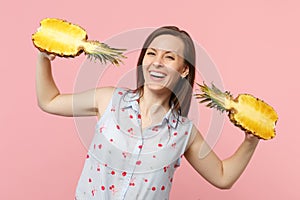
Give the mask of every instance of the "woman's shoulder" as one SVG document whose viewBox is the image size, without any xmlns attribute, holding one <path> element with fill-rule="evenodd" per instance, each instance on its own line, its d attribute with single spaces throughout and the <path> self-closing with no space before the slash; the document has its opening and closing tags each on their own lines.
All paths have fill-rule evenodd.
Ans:
<svg viewBox="0 0 300 200">
<path fill-rule="evenodd" d="M 111 99 L 114 94 L 122 94 L 127 91 L 130 91 L 130 89 L 119 87 L 115 87 L 110 86 L 106 87 L 102 87 L 96 88 L 96 95 L 100 97 L 102 98 L 100 99 L 104 98 Z"/>
<path fill-rule="evenodd" d="M 126 93 L 134 91 L 132 90 L 127 88 L 119 87 L 98 87 L 100 88 L 96 88 L 95 95 L 95 97 L 98 107 L 100 113 L 103 113 L 111 101 L 119 101 L 120 97 L 123 97 Z"/>
<path fill-rule="evenodd" d="M 107 109 L 110 104 L 114 107 L 119 107 L 123 105 L 128 99 L 129 98 L 130 100 L 133 99 L 133 94 L 135 97 L 135 92 L 134 90 L 122 87 L 103 87 L 99 88 L 96 88 L 96 101 L 98 109 L 99 117 L 101 117 Z"/>
<path fill-rule="evenodd" d="M 111 100 L 113 95 L 117 88 L 113 87 L 99 87 L 95 89 L 95 94 L 94 98 L 97 105 L 99 116 L 100 117 L 104 112 L 109 104 L 109 103 Z"/>
</svg>

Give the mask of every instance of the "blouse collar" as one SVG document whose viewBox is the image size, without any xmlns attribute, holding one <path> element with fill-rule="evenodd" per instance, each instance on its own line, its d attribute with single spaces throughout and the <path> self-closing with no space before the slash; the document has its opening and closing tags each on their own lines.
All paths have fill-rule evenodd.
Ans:
<svg viewBox="0 0 300 200">
<path fill-rule="evenodd" d="M 119 108 L 124 109 L 131 109 L 135 111 L 138 115 L 140 112 L 139 101 L 140 95 L 133 91 L 129 90 L 124 94 L 122 103 L 122 106 Z M 164 122 L 164 121 L 173 128 L 176 129 L 177 126 L 179 121 L 179 114 L 175 111 L 173 103 L 171 107 L 169 110 L 165 115 L 161 123 L 162 125 Z"/>
</svg>

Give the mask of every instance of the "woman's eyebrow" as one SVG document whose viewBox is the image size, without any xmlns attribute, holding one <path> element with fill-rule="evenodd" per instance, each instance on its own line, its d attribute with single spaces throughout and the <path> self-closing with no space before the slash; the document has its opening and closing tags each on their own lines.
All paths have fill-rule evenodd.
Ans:
<svg viewBox="0 0 300 200">
<path fill-rule="evenodd" d="M 152 47 L 148 48 L 149 49 L 154 51 L 158 51 L 154 48 L 150 48 Z"/>
<path fill-rule="evenodd" d="M 152 50 L 156 52 L 158 50 L 165 51 L 165 53 L 172 53 L 177 54 L 177 52 L 175 51 L 167 50 L 167 51 L 163 49 L 159 49 L 150 47 L 149 49 Z"/>
</svg>

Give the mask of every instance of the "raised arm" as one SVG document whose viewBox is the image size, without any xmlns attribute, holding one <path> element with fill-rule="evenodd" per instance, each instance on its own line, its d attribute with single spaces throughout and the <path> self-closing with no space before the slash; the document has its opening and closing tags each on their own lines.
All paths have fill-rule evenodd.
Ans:
<svg viewBox="0 0 300 200">
<path fill-rule="evenodd" d="M 37 59 L 36 74 L 36 93 L 39 107 L 44 111 L 53 114 L 65 116 L 92 116 L 96 115 L 100 117 L 102 112 L 104 111 L 110 100 L 113 92 L 115 88 L 97 88 L 86 91 L 81 93 L 71 94 L 61 94 L 53 79 L 51 67 L 51 62 L 55 57 L 52 55 L 48 55 L 39 51 Z"/>
<path fill-rule="evenodd" d="M 215 186 L 221 189 L 229 189 L 238 179 L 245 169 L 249 162 L 254 152 L 259 141 L 260 140 L 256 137 L 247 133 L 243 142 L 232 156 L 224 160 L 219 159 L 218 157 L 205 141 L 197 129 L 194 126 L 193 133 L 195 136 L 191 144 L 185 153 L 185 157 L 198 173 L 203 176 L 206 180 Z"/>
</svg>

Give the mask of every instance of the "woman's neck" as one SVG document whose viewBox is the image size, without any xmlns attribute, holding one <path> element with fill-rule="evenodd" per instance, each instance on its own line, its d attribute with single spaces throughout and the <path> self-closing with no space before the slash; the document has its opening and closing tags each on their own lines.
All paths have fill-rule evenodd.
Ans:
<svg viewBox="0 0 300 200">
<path fill-rule="evenodd" d="M 171 94 L 170 92 L 158 93 L 150 90 L 146 88 L 144 88 L 142 97 L 141 97 L 139 102 L 140 106 L 140 110 L 142 117 L 142 121 L 144 121 L 144 126 L 145 126 L 160 122 L 164 116 L 168 111 L 170 108 L 169 102 Z"/>
<path fill-rule="evenodd" d="M 143 90 L 143 94 L 140 100 L 141 101 L 142 101 L 144 108 L 148 109 L 148 110 L 155 105 L 162 107 L 168 110 L 169 110 L 169 101 L 171 96 L 171 92 L 169 91 L 158 92 L 154 91 L 151 90 L 146 87 L 144 87 Z"/>
</svg>

